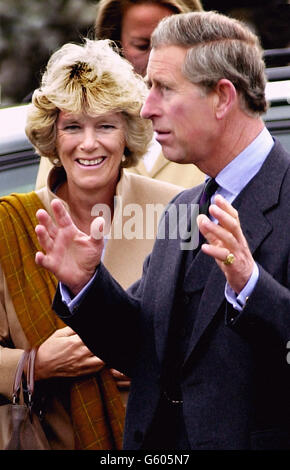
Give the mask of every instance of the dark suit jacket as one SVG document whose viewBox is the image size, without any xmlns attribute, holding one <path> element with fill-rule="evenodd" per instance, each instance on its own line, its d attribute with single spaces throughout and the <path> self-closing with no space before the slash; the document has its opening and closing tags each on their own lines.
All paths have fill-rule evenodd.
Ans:
<svg viewBox="0 0 290 470">
<path fill-rule="evenodd" d="M 181 385 L 184 403 L 184 417 L 191 449 L 269 449 L 290 448 L 290 368 L 286 360 L 286 345 L 290 337 L 290 190 L 290 156 L 277 141 L 260 171 L 247 185 L 234 203 L 239 212 L 242 228 L 260 271 L 259 280 L 243 311 L 239 313 L 226 303 L 224 295 L 225 278 L 215 262 L 200 251 L 194 258 L 181 287 L 177 287 L 182 269 L 182 253 L 179 239 L 157 239 L 152 254 L 145 260 L 143 277 L 126 293 L 111 277 L 104 267 L 100 265 L 96 280 L 71 317 L 57 293 L 54 304 L 55 310 L 82 338 L 91 350 L 109 364 L 131 376 L 132 382 L 127 411 L 124 444 L 125 449 L 138 449 L 151 422 L 160 396 L 162 369 L 170 319 L 174 301 L 178 298 L 180 305 L 195 305 L 194 322 L 182 370 Z M 200 186 L 177 195 L 175 205 L 197 203 L 202 190 Z M 163 216 L 168 217 L 169 208 Z"/>
</svg>

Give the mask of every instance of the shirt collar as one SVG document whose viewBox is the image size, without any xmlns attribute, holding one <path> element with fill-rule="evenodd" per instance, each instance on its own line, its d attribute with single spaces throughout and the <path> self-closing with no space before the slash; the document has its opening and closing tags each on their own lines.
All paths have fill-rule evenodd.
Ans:
<svg viewBox="0 0 290 470">
<path fill-rule="evenodd" d="M 265 126 L 258 136 L 217 175 L 216 180 L 222 190 L 232 196 L 231 199 L 235 198 L 243 189 L 248 183 L 259 171 L 271 150 L 274 144 L 273 138 Z"/>
</svg>

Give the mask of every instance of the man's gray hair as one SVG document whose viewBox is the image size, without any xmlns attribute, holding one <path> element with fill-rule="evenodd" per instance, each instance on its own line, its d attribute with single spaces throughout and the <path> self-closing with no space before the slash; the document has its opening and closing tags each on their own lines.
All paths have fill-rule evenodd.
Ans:
<svg viewBox="0 0 290 470">
<path fill-rule="evenodd" d="M 242 108 L 251 115 L 259 115 L 265 112 L 267 108 L 265 93 L 266 78 L 265 73 L 265 65 L 263 59 L 263 52 L 258 38 L 246 25 L 239 21 L 211 11 L 212 12 L 197 12 L 175 15 L 163 19 L 152 34 L 152 48 L 173 45 L 188 48 L 182 71 L 188 80 L 203 87 L 206 92 L 214 88 L 220 79 L 225 78 L 231 81 L 239 94 Z"/>
</svg>

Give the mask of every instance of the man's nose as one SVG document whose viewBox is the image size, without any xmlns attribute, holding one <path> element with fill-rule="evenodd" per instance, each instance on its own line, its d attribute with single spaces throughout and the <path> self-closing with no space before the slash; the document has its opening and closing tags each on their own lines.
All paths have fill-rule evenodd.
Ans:
<svg viewBox="0 0 290 470">
<path fill-rule="evenodd" d="M 154 98 L 153 93 L 154 92 L 150 91 L 141 109 L 141 110 L 140 114 L 142 118 L 147 119 L 151 119 L 154 114 L 156 114 L 156 101 Z"/>
</svg>

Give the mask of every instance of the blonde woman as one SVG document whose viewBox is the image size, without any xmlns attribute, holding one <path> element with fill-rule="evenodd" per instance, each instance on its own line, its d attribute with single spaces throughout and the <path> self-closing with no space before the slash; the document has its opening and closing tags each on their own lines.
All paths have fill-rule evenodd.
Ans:
<svg viewBox="0 0 290 470">
<path fill-rule="evenodd" d="M 55 198 L 61 199 L 75 223 L 84 233 L 89 234 L 91 224 L 98 210 L 105 211 L 111 228 L 103 254 L 104 263 L 113 271 L 119 283 L 125 288 L 140 276 L 144 258 L 151 250 L 157 225 L 150 226 L 151 234 L 146 240 L 146 219 L 142 236 L 134 232 L 134 216 L 128 209 L 136 208 L 146 215 L 146 205 L 166 205 L 182 188 L 127 173 L 123 168 L 135 162 L 145 152 L 152 137 L 151 124 L 138 116 L 147 91 L 142 79 L 135 74 L 131 65 L 113 50 L 108 40 L 95 41 L 87 40 L 83 45 L 67 44 L 53 54 L 48 64 L 39 89 L 35 90 L 28 116 L 26 132 L 39 154 L 52 162 L 53 167 L 49 174 L 47 186 L 35 192 L 8 196 L 0 200 L 0 368 L 0 399 L 6 400 L 10 398 L 16 366 L 24 349 L 38 347 L 35 370 L 37 391 L 43 400 L 43 426 L 52 449 L 100 449 L 121 448 L 124 416 L 124 403 L 113 376 L 100 359 L 93 356 L 75 333 L 58 319 L 50 308 L 56 287 L 56 279 L 46 271 L 36 266 L 33 260 L 39 245 L 33 232 L 36 224 L 35 212 L 39 207 L 50 211 L 50 202 Z M 112 324 L 112 335 L 119 335 Z"/>
</svg>

